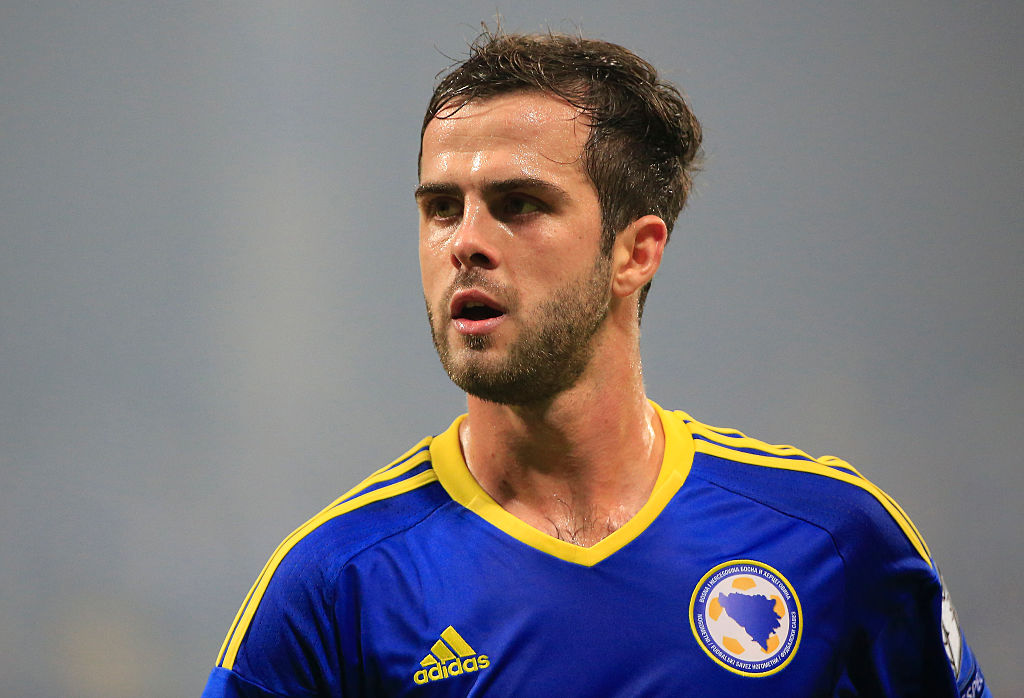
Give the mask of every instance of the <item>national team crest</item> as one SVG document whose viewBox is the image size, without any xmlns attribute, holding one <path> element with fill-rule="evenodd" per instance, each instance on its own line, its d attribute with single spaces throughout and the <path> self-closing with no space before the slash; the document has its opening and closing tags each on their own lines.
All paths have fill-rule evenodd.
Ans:
<svg viewBox="0 0 1024 698">
<path fill-rule="evenodd" d="M 797 652 L 802 632 L 802 613 L 799 600 L 791 584 L 775 569 L 761 562 L 750 560 L 733 560 L 714 567 L 697 584 L 690 601 L 690 625 L 696 639 L 707 654 L 717 663 L 729 671 L 745 676 L 760 677 L 776 673 L 786 666 Z"/>
</svg>

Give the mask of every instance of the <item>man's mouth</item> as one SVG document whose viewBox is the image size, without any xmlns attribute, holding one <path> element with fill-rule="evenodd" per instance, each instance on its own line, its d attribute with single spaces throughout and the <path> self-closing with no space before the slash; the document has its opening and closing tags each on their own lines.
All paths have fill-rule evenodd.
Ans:
<svg viewBox="0 0 1024 698">
<path fill-rule="evenodd" d="M 485 303 L 478 301 L 469 301 L 463 305 L 460 311 L 452 317 L 455 319 L 464 319 L 472 321 L 484 320 L 498 317 L 503 314 L 500 310 Z"/>
<path fill-rule="evenodd" d="M 464 334 L 486 334 L 494 330 L 503 320 L 506 314 L 506 310 L 501 304 L 478 289 L 458 291 L 452 298 L 450 308 L 450 317 L 457 330 Z"/>
</svg>

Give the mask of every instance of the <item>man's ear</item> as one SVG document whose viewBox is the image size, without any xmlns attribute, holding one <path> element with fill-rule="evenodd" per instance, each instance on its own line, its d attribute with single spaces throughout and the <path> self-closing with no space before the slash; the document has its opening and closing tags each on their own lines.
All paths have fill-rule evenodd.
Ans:
<svg viewBox="0 0 1024 698">
<path fill-rule="evenodd" d="M 640 289 L 650 281 L 659 267 L 668 237 L 667 226 L 660 217 L 653 215 L 646 215 L 634 221 L 617 235 L 612 254 L 612 292 L 621 299 L 627 297 Z"/>
</svg>

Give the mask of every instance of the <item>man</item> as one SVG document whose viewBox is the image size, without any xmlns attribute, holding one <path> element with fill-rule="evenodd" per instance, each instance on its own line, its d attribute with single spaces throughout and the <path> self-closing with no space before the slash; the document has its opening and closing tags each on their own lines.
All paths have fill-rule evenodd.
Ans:
<svg viewBox="0 0 1024 698">
<path fill-rule="evenodd" d="M 417 195 L 422 283 L 434 342 L 447 373 L 467 393 L 468 413 L 363 482 L 285 539 L 260 576 L 231 626 L 204 695 L 213 696 L 748 696 L 977 696 L 989 695 L 922 538 L 898 505 L 843 461 L 768 444 L 661 409 L 644 396 L 638 321 L 674 221 L 685 202 L 701 138 L 699 125 L 677 90 L 659 80 L 651 66 L 619 46 L 571 37 L 484 35 L 437 87 L 424 120 Z"/>
</svg>

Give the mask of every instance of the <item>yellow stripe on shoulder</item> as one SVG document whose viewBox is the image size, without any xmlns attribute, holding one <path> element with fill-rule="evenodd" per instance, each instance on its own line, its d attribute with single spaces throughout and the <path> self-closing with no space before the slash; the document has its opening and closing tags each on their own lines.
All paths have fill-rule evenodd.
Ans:
<svg viewBox="0 0 1024 698">
<path fill-rule="evenodd" d="M 710 426 L 689 418 L 687 425 L 692 433 L 727 447 L 738 449 L 752 449 L 757 450 L 768 456 L 776 456 L 789 459 L 797 457 L 811 461 L 853 470 L 849 464 L 833 456 L 826 456 L 822 458 L 816 458 L 801 450 L 791 445 L 780 445 L 770 444 L 760 440 L 748 437 L 738 430 Z"/>
<path fill-rule="evenodd" d="M 858 487 L 872 495 L 890 515 L 904 533 L 916 551 L 926 561 L 931 565 L 931 553 L 920 532 L 906 513 L 894 499 L 860 473 L 847 462 L 834 456 L 814 457 L 794 447 L 786 445 L 772 445 L 746 436 L 738 431 L 707 426 L 682 413 L 689 429 L 695 435 L 694 444 L 697 452 L 754 465 L 809 473 L 838 480 Z"/>
<path fill-rule="evenodd" d="M 290 550 L 307 535 L 326 522 L 367 505 L 406 493 L 438 480 L 432 468 L 415 475 L 356 496 L 357 493 L 375 484 L 399 477 L 429 459 L 429 451 L 417 455 L 417 450 L 430 443 L 428 438 L 412 449 L 402 458 L 375 473 L 295 530 L 278 546 L 249 591 L 234 619 L 218 655 L 217 665 L 231 670 L 244 637 L 275 571 Z"/>
<path fill-rule="evenodd" d="M 427 437 L 400 457 L 388 465 L 376 471 L 337 499 L 329 506 L 335 506 L 351 498 L 358 493 L 366 489 L 382 482 L 400 477 L 424 462 L 430 460 L 429 445 L 433 437 Z"/>
</svg>

